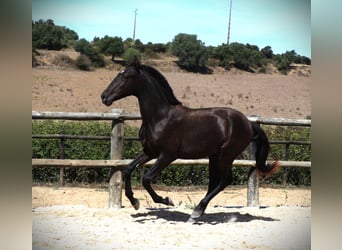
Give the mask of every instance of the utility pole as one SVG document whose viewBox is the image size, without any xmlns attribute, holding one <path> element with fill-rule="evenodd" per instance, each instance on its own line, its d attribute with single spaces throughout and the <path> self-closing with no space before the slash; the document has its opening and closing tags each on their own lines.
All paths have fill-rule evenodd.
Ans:
<svg viewBox="0 0 342 250">
<path fill-rule="evenodd" d="M 135 41 L 135 37 L 136 23 L 137 9 L 135 9 L 134 25 L 133 36 L 133 41 Z"/>
<path fill-rule="evenodd" d="M 230 0 L 230 4 L 229 15 L 228 30 L 227 41 L 227 45 L 229 45 L 230 33 L 231 19 L 232 2 L 232 0 Z"/>
</svg>

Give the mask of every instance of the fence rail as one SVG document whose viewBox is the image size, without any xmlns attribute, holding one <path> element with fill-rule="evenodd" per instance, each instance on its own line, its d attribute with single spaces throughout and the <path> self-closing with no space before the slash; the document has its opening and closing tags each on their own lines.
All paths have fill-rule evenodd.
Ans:
<svg viewBox="0 0 342 250">
<path fill-rule="evenodd" d="M 83 160 L 61 159 L 32 159 L 32 167 L 53 167 L 84 168 L 92 168 L 115 167 L 126 167 L 134 159 L 112 160 Z M 202 159 L 190 160 L 178 159 L 173 162 L 169 165 L 208 165 L 209 161 L 208 159 Z M 278 161 L 282 167 L 294 167 L 311 168 L 311 162 L 307 161 Z M 243 167 L 255 167 L 255 161 L 251 160 L 234 160 L 233 165 Z M 156 160 L 154 159 L 146 163 L 145 165 L 150 166 L 154 164 Z M 272 161 L 267 161 L 270 163 Z"/>
<path fill-rule="evenodd" d="M 138 114 L 127 114 L 116 111 L 112 113 L 86 112 L 88 113 L 80 112 L 44 112 L 32 111 L 32 119 L 47 119 L 70 120 L 114 120 L 116 119 L 124 121 L 127 120 L 140 120 L 141 116 Z M 260 124 L 270 125 L 289 126 L 302 126 L 311 127 L 311 120 L 307 119 L 297 119 L 275 118 L 264 118 L 256 116 L 247 117 L 250 121 L 259 123 Z"/>
<path fill-rule="evenodd" d="M 56 167 L 61 169 L 60 178 L 63 177 L 64 168 L 111 168 L 111 177 L 109 183 L 109 207 L 121 207 L 121 199 L 122 177 L 121 170 L 127 166 L 133 160 L 129 159 L 122 160 L 123 140 L 134 140 L 139 139 L 134 137 L 128 138 L 123 136 L 123 125 L 125 120 L 141 120 L 140 114 L 127 114 L 120 110 L 113 110 L 113 113 L 106 113 L 90 112 L 86 113 L 80 112 L 44 112 L 32 111 L 32 120 L 38 120 L 50 119 L 57 120 L 75 120 L 79 121 L 112 120 L 112 130 L 109 136 L 63 135 L 32 135 L 32 138 L 44 139 L 48 138 L 61 139 L 61 141 L 66 139 L 95 140 L 111 140 L 111 160 L 82 160 L 60 159 L 32 159 L 32 167 Z M 247 206 L 259 206 L 259 194 L 258 189 L 259 183 L 255 169 L 255 161 L 251 155 L 250 160 L 235 160 L 233 165 L 243 167 L 250 167 L 248 183 L 247 202 Z M 311 127 L 311 120 L 303 119 L 265 118 L 253 116 L 247 118 L 251 121 L 266 125 L 293 126 Z M 281 167 L 296 167 L 311 168 L 311 161 L 280 161 Z M 171 164 L 176 165 L 208 165 L 208 159 L 186 160 L 178 159 Z M 290 144 L 305 145 L 310 145 L 312 142 L 302 141 L 270 141 L 270 143 L 277 144 L 285 144 L 287 149 Z M 156 160 L 151 160 L 146 165 L 153 165 Z"/>
</svg>

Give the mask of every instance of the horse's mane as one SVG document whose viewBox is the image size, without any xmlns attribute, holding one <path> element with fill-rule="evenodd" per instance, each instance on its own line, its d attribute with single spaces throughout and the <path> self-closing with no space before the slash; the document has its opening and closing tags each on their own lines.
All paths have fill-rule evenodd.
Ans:
<svg viewBox="0 0 342 250">
<path fill-rule="evenodd" d="M 169 84 L 165 77 L 158 71 L 154 68 L 150 66 L 144 65 L 140 65 L 140 68 L 150 75 L 153 78 L 160 84 L 157 86 L 165 97 L 169 103 L 169 104 L 174 105 L 180 105 L 182 104 L 175 96 L 172 89 Z"/>
</svg>

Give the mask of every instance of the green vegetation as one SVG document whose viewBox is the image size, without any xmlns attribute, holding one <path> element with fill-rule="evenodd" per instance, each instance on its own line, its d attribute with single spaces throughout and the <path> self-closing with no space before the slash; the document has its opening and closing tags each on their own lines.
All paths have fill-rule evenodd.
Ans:
<svg viewBox="0 0 342 250">
<path fill-rule="evenodd" d="M 109 159 L 110 153 L 110 140 L 88 140 L 64 139 L 62 148 L 61 146 L 61 139 L 32 139 L 32 158 L 48 158 L 57 159 L 64 155 L 64 159 Z M 111 130 L 111 126 L 110 122 L 71 122 L 51 121 L 32 121 L 32 134 L 56 134 L 79 135 L 88 135 L 109 136 Z M 171 166 L 165 169 L 157 179 L 155 183 L 162 185 L 182 186 L 191 185 L 208 185 L 208 167 L 199 165 L 185 166 Z M 264 180 L 262 183 L 276 185 L 294 185 L 311 186 L 311 169 L 293 168 L 282 168 L 279 173 Z M 64 170 L 64 180 L 68 183 L 108 183 L 109 168 L 91 169 L 72 169 Z M 310 141 L 310 128 L 279 127 L 264 127 L 270 140 Z M 53 168 L 33 168 L 32 173 L 32 181 L 35 183 L 57 183 L 59 178 L 59 169 Z M 307 145 L 292 145 L 289 149 L 289 160 L 310 161 L 311 146 Z M 142 148 L 139 141 L 125 140 L 124 145 L 124 159 L 133 159 L 141 152 Z M 233 185 L 247 184 L 247 178 L 248 168 L 238 167 L 233 167 Z M 285 159 L 285 145 L 271 145 L 271 151 L 269 159 Z M 125 126 L 125 137 L 137 137 L 138 129 L 133 127 Z M 133 172 L 132 178 L 133 184 L 139 184 L 142 173 L 141 168 Z M 239 157 L 241 159 L 247 159 L 248 154 L 246 152 Z"/>
<path fill-rule="evenodd" d="M 128 65 L 132 63 L 134 58 L 137 57 L 140 63 L 141 61 L 141 57 L 140 52 L 136 49 L 132 48 L 128 48 L 125 52 L 123 56 L 124 61 L 125 61 L 127 65 L 128 63 Z"/>
<path fill-rule="evenodd" d="M 250 72 L 265 73 L 268 65 L 274 65 L 281 74 L 287 74 L 291 68 L 291 64 L 296 63 L 306 64 L 311 65 L 311 59 L 307 57 L 298 55 L 294 50 L 288 51 L 282 54 L 274 54 L 270 45 L 260 49 L 256 45 L 236 43 L 224 44 L 215 47 L 211 46 L 206 46 L 201 40 L 197 39 L 197 35 L 180 33 L 175 36 L 172 41 L 166 44 L 158 43 L 154 44 L 150 42 L 144 44 L 138 39 L 134 41 L 130 38 L 124 40 L 120 37 L 116 36 L 112 37 L 106 35 L 102 38 L 96 37 L 90 42 L 83 38 L 79 39 L 76 32 L 65 27 L 59 26 L 54 24 L 53 20 L 49 19 L 46 21 L 40 20 L 32 23 L 32 66 L 36 66 L 37 62 L 35 58 L 36 54 L 36 49 L 60 50 L 67 47 L 72 48 L 81 53 L 82 57 L 75 61 L 75 66 L 82 70 L 89 70 L 93 67 L 102 67 L 106 66 L 104 56 L 110 56 L 113 63 L 115 57 L 124 57 L 125 63 L 129 62 L 132 54 L 137 54 L 141 57 L 146 58 L 158 58 L 158 54 L 163 53 L 171 53 L 179 58 L 177 62 L 179 66 L 189 71 L 210 72 L 207 67 L 221 66 L 228 70 L 233 67 Z"/>
<path fill-rule="evenodd" d="M 94 38 L 93 43 L 95 47 L 96 45 L 99 49 L 99 51 L 105 55 L 109 55 L 111 56 L 111 60 L 114 61 L 114 57 L 117 56 L 121 56 L 124 51 L 124 44 L 121 37 L 112 37 L 106 36 L 102 38 Z"/>
<path fill-rule="evenodd" d="M 180 33 L 180 34 L 176 35 L 172 42 L 171 51 L 174 55 L 178 57 L 178 64 L 183 67 L 191 70 L 204 67 L 206 66 L 208 59 L 207 51 L 202 41 L 198 40 L 196 35 L 192 35 Z"/>
<path fill-rule="evenodd" d="M 93 46 L 93 45 L 86 40 L 85 39 L 81 39 L 75 43 L 74 48 L 74 49 L 82 54 L 80 56 L 84 55 L 88 57 L 90 59 L 91 63 L 94 67 L 103 67 L 105 66 L 104 57 L 100 52 L 98 48 Z"/>
<path fill-rule="evenodd" d="M 33 50 L 38 49 L 59 50 L 67 47 L 71 45 L 74 41 L 78 40 L 78 36 L 76 32 L 65 27 L 59 26 L 54 24 L 53 20 L 49 19 L 46 21 L 41 20 L 34 22 L 32 20 L 32 46 Z"/>
<path fill-rule="evenodd" d="M 212 50 L 213 58 L 219 59 L 219 65 L 227 69 L 228 69 L 234 66 L 235 67 L 242 70 L 253 72 L 257 69 L 263 68 L 267 65 L 267 60 L 264 54 L 260 51 L 258 47 L 254 45 L 248 45 L 250 44 L 245 45 L 238 43 L 233 43 L 229 45 L 224 44 Z"/>
</svg>

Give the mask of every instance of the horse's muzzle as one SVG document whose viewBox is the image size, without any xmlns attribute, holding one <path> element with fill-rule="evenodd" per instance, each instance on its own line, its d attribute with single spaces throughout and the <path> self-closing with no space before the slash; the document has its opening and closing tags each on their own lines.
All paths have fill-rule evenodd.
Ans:
<svg viewBox="0 0 342 250">
<path fill-rule="evenodd" d="M 101 96 L 102 103 L 106 105 L 107 106 L 109 106 L 113 103 L 109 100 L 108 99 L 108 98 L 106 94 L 104 93 L 102 93 Z"/>
</svg>

